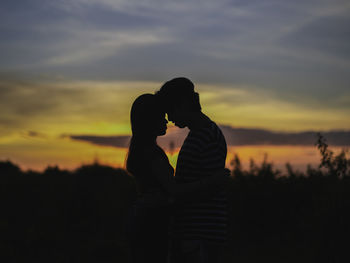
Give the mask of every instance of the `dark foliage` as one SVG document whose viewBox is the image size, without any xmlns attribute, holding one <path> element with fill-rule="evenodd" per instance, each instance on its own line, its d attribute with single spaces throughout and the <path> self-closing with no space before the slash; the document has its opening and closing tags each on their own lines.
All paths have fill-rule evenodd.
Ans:
<svg viewBox="0 0 350 263">
<path fill-rule="evenodd" d="M 57 167 L 49 167 L 42 173 L 30 171 L 24 172 L 10 161 L 0 162 L 0 206 L 1 262 L 130 262 L 128 247 L 123 228 L 128 209 L 136 193 L 134 180 L 126 171 L 96 164 L 83 166 L 74 171 L 61 170 Z M 227 188 L 230 206 L 230 241 L 222 256 L 222 262 L 349 262 L 348 248 L 350 229 L 350 164 L 345 151 L 336 156 L 329 148 L 324 138 L 320 134 L 317 145 L 321 154 L 321 163 L 319 168 L 308 167 L 306 173 L 296 172 L 290 164 L 286 164 L 287 175 L 283 175 L 265 158 L 262 164 L 258 165 L 251 159 L 249 170 L 243 170 L 238 155 L 232 161 L 232 176 Z"/>
<path fill-rule="evenodd" d="M 309 166 L 305 173 L 294 170 L 291 164 L 286 164 L 287 175 L 283 175 L 279 170 L 273 168 L 273 163 L 269 163 L 266 155 L 260 167 L 251 160 L 248 172 L 243 170 L 239 159 L 236 155 L 231 163 L 232 169 L 232 179 L 228 188 L 230 204 L 231 242 L 231 248 L 226 251 L 224 258 L 229 262 L 255 262 L 259 261 L 268 262 L 350 262 L 350 256 L 347 249 L 349 243 L 350 231 L 350 161 L 345 150 L 336 155 L 330 150 L 324 137 L 319 133 L 317 144 L 321 157 L 320 165 L 316 169 Z"/>
<path fill-rule="evenodd" d="M 117 262 L 128 261 L 128 254 L 123 233 L 123 228 L 126 212 L 135 194 L 135 187 L 133 179 L 126 171 L 96 164 L 83 166 L 73 172 L 61 170 L 57 167 L 48 167 L 43 173 L 39 173 L 31 171 L 23 172 L 15 165 L 9 162 L 0 162 L 1 211 L 0 218 L 1 251 L 0 262 Z"/>
</svg>

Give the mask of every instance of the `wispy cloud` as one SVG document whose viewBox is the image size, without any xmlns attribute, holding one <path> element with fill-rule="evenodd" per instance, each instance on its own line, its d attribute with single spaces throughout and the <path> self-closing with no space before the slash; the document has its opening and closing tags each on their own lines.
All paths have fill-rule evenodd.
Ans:
<svg viewBox="0 0 350 263">
<path fill-rule="evenodd" d="M 330 84 L 326 81 L 335 74 L 339 76 L 331 82 L 341 90 L 345 89 L 344 82 L 348 81 L 349 56 L 349 40 L 347 30 L 347 15 L 350 7 L 347 1 L 238 1 L 160 1 L 156 0 L 140 1 L 84 0 L 70 1 L 63 0 L 51 2 L 41 1 L 36 2 L 26 1 L 22 4 L 5 4 L 2 19 L 5 23 L 1 30 L 4 37 L 0 42 L 0 46 L 6 50 L 0 68 L 57 72 L 78 78 L 145 80 L 157 81 L 166 76 L 187 73 L 199 79 L 213 83 L 248 83 L 278 92 L 282 89 L 284 93 L 294 93 L 293 86 L 299 86 L 298 92 L 308 89 L 316 91 L 323 81 L 327 89 Z M 282 86 L 286 82 L 292 84 Z"/>
<path fill-rule="evenodd" d="M 0 78 L 0 136 L 11 136 L 17 133 L 30 130 L 45 133 L 51 136 L 57 136 L 62 133 L 79 134 L 92 134 L 109 135 L 118 133 L 123 135 L 130 134 L 129 113 L 132 102 L 139 95 L 143 93 L 153 93 L 161 86 L 162 82 L 120 81 L 79 81 L 50 76 L 37 76 L 35 80 L 14 75 Z M 348 103 L 349 97 L 340 95 L 328 99 L 327 106 L 317 99 L 309 100 L 297 96 L 285 98 L 278 96 L 274 93 L 262 89 L 258 86 L 244 85 L 215 85 L 200 83 L 196 83 L 196 88 L 199 92 L 204 112 L 213 118 L 216 122 L 229 124 L 241 127 L 257 127 L 276 130 L 290 131 L 313 130 L 328 130 L 333 128 L 350 129 L 348 118 L 350 114 Z"/>
<path fill-rule="evenodd" d="M 236 128 L 226 125 L 222 125 L 221 128 L 225 137 L 228 146 L 262 145 L 287 145 L 310 146 L 316 145 L 317 137 L 317 132 L 314 131 L 290 133 L 284 132 L 277 132 L 260 129 Z M 97 145 L 121 148 L 128 148 L 130 137 L 128 136 L 109 136 L 87 135 L 70 135 L 67 137 L 73 140 L 83 141 Z M 169 151 L 172 147 L 179 149 L 188 133 L 188 129 L 175 129 L 175 131 L 169 133 L 164 136 L 158 138 L 158 142 L 162 148 Z M 330 131 L 322 133 L 327 138 L 327 142 L 331 145 L 336 146 L 350 146 L 350 131 Z"/>
<path fill-rule="evenodd" d="M 118 56 L 119 53 L 123 52 L 123 49 L 140 48 L 150 45 L 169 42 L 169 40 L 165 34 L 161 30 L 148 32 L 143 30 L 139 31 L 139 30 L 124 31 L 119 30 L 115 31 L 88 30 L 80 30 L 76 32 L 70 32 L 59 47 L 57 54 L 48 58 L 46 63 L 50 66 L 55 65 L 74 65 L 82 63 L 91 62 L 98 60 L 102 60 L 110 56 Z"/>
<path fill-rule="evenodd" d="M 105 100 L 128 101 L 119 99 L 119 93 L 106 83 L 134 82 L 135 86 L 153 82 L 155 86 L 172 77 L 181 75 L 190 77 L 199 87 L 203 86 L 206 93 L 203 97 L 208 103 L 208 108 L 223 122 L 228 121 L 230 115 L 233 123 L 238 118 L 241 125 L 254 125 L 259 126 L 263 123 L 273 129 L 300 127 L 304 123 L 307 127 L 314 126 L 321 129 L 332 126 L 339 128 L 347 127 L 345 123 L 350 110 L 350 96 L 349 92 L 350 72 L 349 4 L 347 0 L 325 1 L 314 0 L 308 1 L 251 1 L 205 0 L 169 1 L 151 0 L 143 1 L 117 0 L 38 1 L 24 0 L 20 2 L 5 0 L 0 11 L 0 25 L 2 58 L 0 62 L 0 72 L 13 72 L 15 77 L 21 74 L 36 76 L 41 75 L 54 76 L 59 75 L 71 80 L 70 84 L 56 78 L 35 83 L 4 83 L 2 79 L 1 94 L 2 106 L 1 122 L 7 125 L 0 130 L 7 130 L 20 121 L 23 127 L 31 123 L 43 123 L 52 122 L 48 116 L 63 115 L 60 119 L 73 127 L 83 112 L 97 117 L 96 107 L 102 112 L 99 116 L 103 121 L 112 120 L 112 111 L 107 109 L 113 102 L 101 103 Z M 127 126 L 128 111 L 113 111 L 124 116 L 122 123 Z M 97 86 L 100 93 L 115 94 L 102 98 L 96 95 Z M 85 102 L 97 98 L 90 106 Z M 141 87 L 138 91 L 148 89 Z"/>
</svg>

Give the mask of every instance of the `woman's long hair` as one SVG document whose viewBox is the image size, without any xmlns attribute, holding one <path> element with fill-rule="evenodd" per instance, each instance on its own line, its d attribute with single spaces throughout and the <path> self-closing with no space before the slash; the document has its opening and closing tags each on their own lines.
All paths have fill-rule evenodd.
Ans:
<svg viewBox="0 0 350 263">
<path fill-rule="evenodd" d="M 148 160 L 146 152 L 151 151 L 157 147 L 156 139 L 157 135 L 156 133 L 157 125 L 157 116 L 159 116 L 160 109 L 159 104 L 157 100 L 155 95 L 151 94 L 143 94 L 138 97 L 134 102 L 131 108 L 130 117 L 131 126 L 132 132 L 132 136 L 130 142 L 129 149 L 126 162 L 126 167 L 127 171 L 134 175 L 139 174 L 140 169 L 146 168 L 149 164 L 150 160 Z"/>
</svg>

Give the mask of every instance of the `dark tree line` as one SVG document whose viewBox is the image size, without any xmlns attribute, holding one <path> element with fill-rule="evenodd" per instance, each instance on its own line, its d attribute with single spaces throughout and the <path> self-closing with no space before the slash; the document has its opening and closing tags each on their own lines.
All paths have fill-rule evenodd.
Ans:
<svg viewBox="0 0 350 263">
<path fill-rule="evenodd" d="M 61 170 L 57 167 L 48 167 L 44 172 L 24 171 L 9 161 L 1 161 L 0 166 L 0 262 L 129 262 L 129 252 L 123 227 L 128 209 L 136 194 L 135 180 L 124 170 L 112 168 L 98 164 L 84 165 L 74 171 Z M 295 171 L 290 163 L 286 165 L 287 174 L 283 176 L 266 158 L 261 164 L 257 164 L 252 160 L 248 170 L 243 170 L 238 155 L 232 161 L 232 177 L 226 189 L 229 195 L 230 211 L 230 241 L 222 256 L 223 262 L 327 262 L 349 262 L 348 248 L 350 237 L 350 162 L 345 151 L 335 155 L 329 148 L 324 138 L 320 135 L 317 143 L 321 156 L 320 167 L 316 168 L 309 167 L 305 173 Z"/>
<path fill-rule="evenodd" d="M 123 233 L 123 226 L 126 212 L 135 194 L 135 187 L 133 179 L 128 175 L 126 171 L 96 164 L 83 166 L 72 172 L 61 170 L 57 167 L 49 167 L 41 173 L 31 171 L 23 172 L 15 165 L 8 161 L 0 163 L 0 205 L 1 209 L 0 216 L 1 253 L 0 262 L 108 262 L 112 259 L 117 262 L 126 261 L 128 254 Z M 1 260 L 2 256 L 6 261 Z"/>
</svg>

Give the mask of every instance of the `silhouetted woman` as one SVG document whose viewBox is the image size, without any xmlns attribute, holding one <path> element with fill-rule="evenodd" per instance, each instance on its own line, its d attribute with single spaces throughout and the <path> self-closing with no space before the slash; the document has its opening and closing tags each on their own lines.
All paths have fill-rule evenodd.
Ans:
<svg viewBox="0 0 350 263">
<path fill-rule="evenodd" d="M 128 220 L 128 235 L 130 242 L 133 262 L 145 262 L 162 263 L 167 262 L 168 240 L 168 227 L 169 215 L 173 203 L 186 201 L 194 197 L 193 192 L 198 199 L 200 191 L 204 194 L 208 191 L 216 191 L 216 188 L 221 186 L 226 179 L 227 171 L 219 171 L 215 174 L 193 183 L 177 184 L 174 179 L 174 170 L 169 161 L 164 151 L 157 145 L 156 138 L 165 134 L 167 127 L 167 121 L 165 118 L 165 112 L 161 107 L 157 100 L 156 96 L 151 94 L 143 94 L 136 99 L 132 105 L 130 118 L 131 122 L 132 134 L 127 161 L 127 170 L 135 177 L 138 188 L 138 197 L 131 210 Z"/>
</svg>

